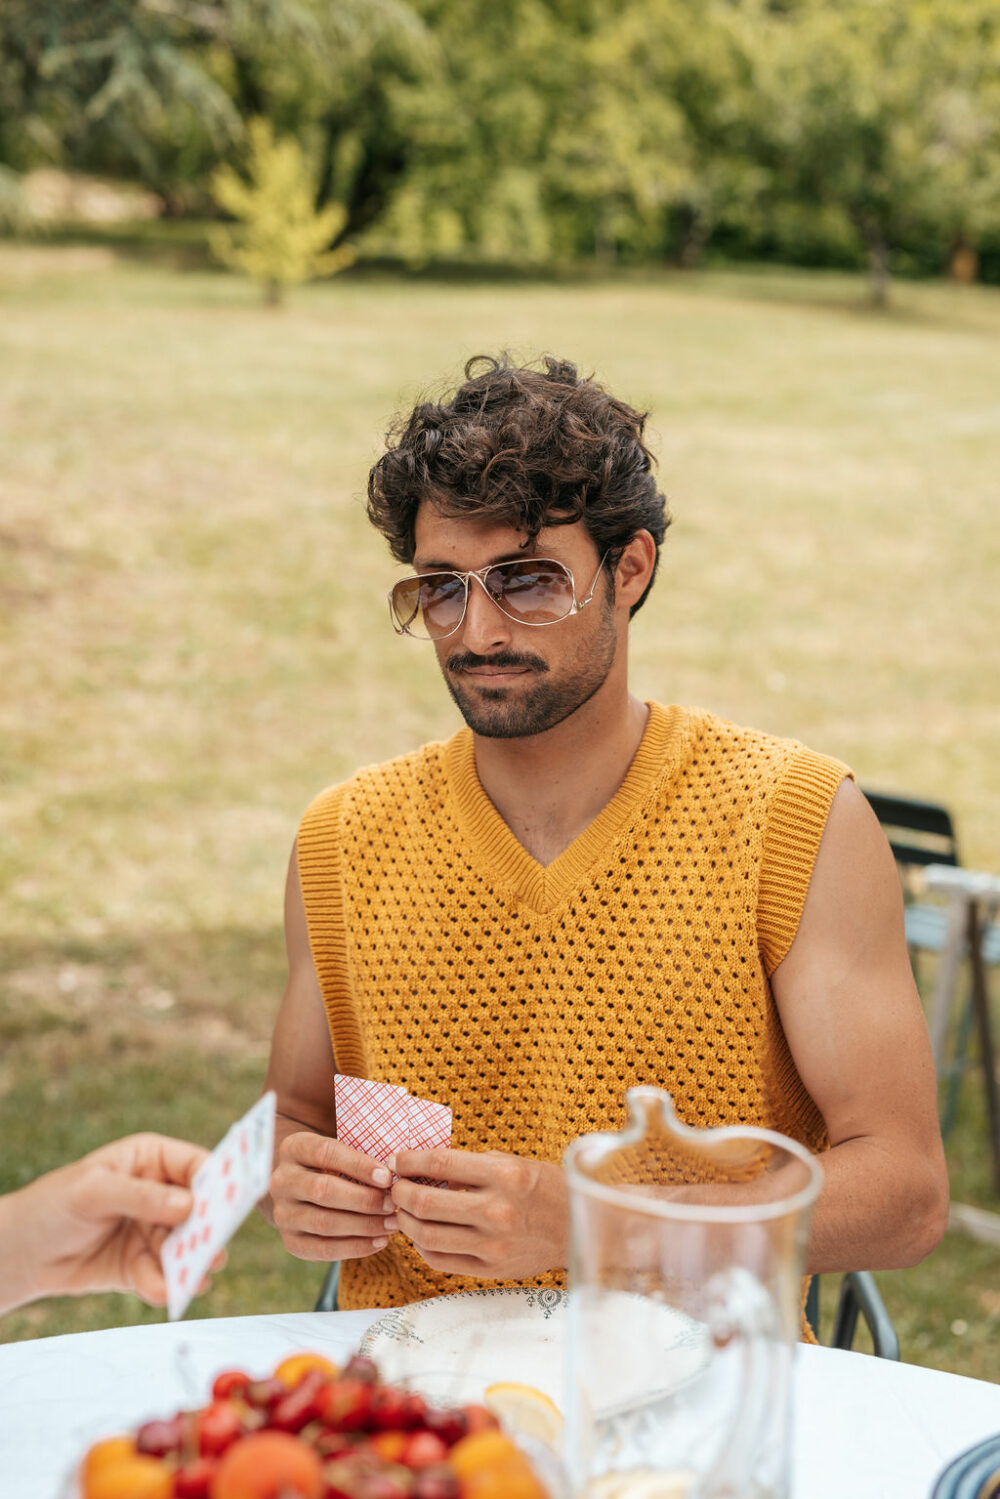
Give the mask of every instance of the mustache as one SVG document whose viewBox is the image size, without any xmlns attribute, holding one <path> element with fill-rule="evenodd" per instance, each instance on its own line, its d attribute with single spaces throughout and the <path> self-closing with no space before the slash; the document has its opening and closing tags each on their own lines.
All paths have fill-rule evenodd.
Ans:
<svg viewBox="0 0 1000 1499">
<path fill-rule="evenodd" d="M 549 668 L 546 662 L 540 657 L 529 654 L 505 651 L 489 656 L 484 656 L 471 652 L 457 652 L 449 656 L 446 663 L 447 670 L 451 673 L 457 674 L 470 669 L 482 667 L 528 669 L 540 672 L 547 672 Z"/>
</svg>

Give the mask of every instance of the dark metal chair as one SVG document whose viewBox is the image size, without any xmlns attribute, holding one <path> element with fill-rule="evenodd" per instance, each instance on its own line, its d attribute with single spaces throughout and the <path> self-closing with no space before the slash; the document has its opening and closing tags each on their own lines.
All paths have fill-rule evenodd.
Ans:
<svg viewBox="0 0 1000 1499">
<path fill-rule="evenodd" d="M 337 1296 L 339 1277 L 340 1262 L 336 1261 L 330 1264 L 325 1272 L 319 1296 L 314 1308 L 315 1311 L 330 1311 L 337 1310 Z"/>
<path fill-rule="evenodd" d="M 947 809 L 939 804 L 863 789 L 865 794 L 885 832 L 899 869 L 904 891 L 906 936 L 912 956 L 921 950 L 939 952 L 944 948 L 947 935 L 947 913 L 942 907 L 921 901 L 915 894 L 914 872 L 931 864 L 959 866 L 958 846 L 952 818 Z"/>
<path fill-rule="evenodd" d="M 853 1346 L 859 1315 L 863 1317 L 871 1336 L 875 1356 L 896 1361 L 901 1360 L 898 1337 L 871 1272 L 854 1271 L 845 1273 L 841 1283 L 830 1343 L 831 1347 L 850 1350 Z M 806 1303 L 806 1317 L 815 1334 L 819 1332 L 819 1276 L 812 1276 Z"/>
<path fill-rule="evenodd" d="M 905 933 L 916 974 L 919 952 L 933 952 L 942 957 L 937 986 L 930 1003 L 929 1020 L 935 1064 L 944 1087 L 940 1106 L 942 1130 L 947 1135 L 956 1117 L 960 1080 L 966 1069 L 972 1030 L 976 1026 L 980 1047 L 995 1183 L 1000 1191 L 1000 1102 L 996 1081 L 996 1051 L 986 985 L 986 968 L 1000 964 L 1000 922 L 977 923 L 974 911 L 963 918 L 963 931 L 952 930 L 954 915 L 945 904 L 933 904 L 923 899 L 919 873 L 932 865 L 961 868 L 957 838 L 951 813 L 940 804 L 864 789 L 864 793 L 886 833 L 899 870 L 904 893 Z M 959 963 L 971 960 L 971 992 L 958 1007 L 957 1025 L 951 1026 L 951 1016 L 956 997 Z"/>
</svg>

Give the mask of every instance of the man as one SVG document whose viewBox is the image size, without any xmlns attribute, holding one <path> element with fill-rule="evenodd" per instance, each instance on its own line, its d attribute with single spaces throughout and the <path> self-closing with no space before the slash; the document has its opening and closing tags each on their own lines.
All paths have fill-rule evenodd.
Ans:
<svg viewBox="0 0 1000 1499">
<path fill-rule="evenodd" d="M 451 740 L 365 772 L 319 796 L 302 821 L 285 894 L 290 979 L 276 1026 L 268 1084 L 278 1090 L 279 1138 L 269 1209 L 288 1249 L 304 1259 L 341 1262 L 340 1305 L 390 1305 L 495 1280 L 558 1285 L 567 1261 L 567 1202 L 560 1155 L 577 1134 L 621 1127 L 625 1088 L 639 1082 L 666 1087 L 687 1124 L 753 1123 L 789 1133 L 824 1155 L 825 1185 L 816 1209 L 807 1257 L 810 1271 L 910 1265 L 934 1248 L 946 1224 L 947 1192 L 929 1044 L 905 949 L 899 881 L 884 836 L 846 767 L 791 742 L 739 729 L 703 712 L 640 702 L 627 691 L 628 621 L 651 587 L 667 522 L 639 414 L 564 363 L 546 360 L 540 370 L 480 359 L 450 402 L 416 407 L 370 475 L 369 514 L 410 574 L 390 595 L 396 630 L 429 640 L 467 727 Z M 333 1065 L 452 1105 L 454 1150 L 398 1153 L 390 1172 L 334 1139 Z"/>
<path fill-rule="evenodd" d="M 189 1183 L 209 1153 L 200 1146 L 157 1134 L 143 1132 L 100 1147 L 74 1163 L 49 1172 L 22 1189 L 0 1197 L 0 1313 L 44 1296 L 130 1290 L 155 1307 L 166 1303 L 166 1287 L 158 1254 L 169 1229 L 186 1219 L 194 1205 Z"/>
</svg>

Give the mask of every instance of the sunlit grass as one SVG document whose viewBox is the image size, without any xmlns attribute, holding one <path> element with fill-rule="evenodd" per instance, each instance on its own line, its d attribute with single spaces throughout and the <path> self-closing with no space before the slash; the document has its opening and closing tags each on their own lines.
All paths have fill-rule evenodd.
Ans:
<svg viewBox="0 0 1000 1499">
<path fill-rule="evenodd" d="M 297 817 L 315 791 L 355 768 L 451 731 L 455 721 L 429 652 L 389 631 L 384 594 L 395 570 L 363 515 L 364 478 L 390 414 L 481 350 L 554 351 L 600 373 L 616 391 L 647 409 L 677 521 L 667 539 L 660 584 L 634 624 L 635 686 L 646 695 L 701 704 L 848 759 L 864 784 L 942 800 L 956 812 L 966 862 L 996 868 L 1000 836 L 996 475 L 1000 468 L 999 293 L 985 290 L 903 285 L 889 317 L 871 316 L 855 278 L 771 271 L 632 277 L 616 283 L 476 285 L 361 278 L 302 289 L 283 313 L 266 313 L 237 279 L 121 263 L 102 248 L 0 250 L 0 874 L 6 971 L 0 996 L 0 1124 L 7 1186 L 129 1127 L 161 1127 L 211 1142 L 257 1093 L 282 976 L 281 891 Z M 952 1235 L 924 1269 L 883 1279 L 909 1357 L 1000 1378 L 990 1351 L 1000 1256 Z M 274 1236 L 258 1224 L 245 1230 L 203 1313 L 309 1306 L 318 1272 L 287 1259 Z M 5 1321 L 0 1337 L 133 1319 L 133 1305 L 102 1300 L 37 1308 Z M 987 1178 L 963 1164 L 984 1159 L 981 1125 L 964 1116 L 952 1152 L 967 1199 L 993 1206 Z"/>
</svg>

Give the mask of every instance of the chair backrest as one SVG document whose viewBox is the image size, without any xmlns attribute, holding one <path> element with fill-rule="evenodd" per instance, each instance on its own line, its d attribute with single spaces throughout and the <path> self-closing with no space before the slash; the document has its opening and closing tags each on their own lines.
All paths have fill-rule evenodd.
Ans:
<svg viewBox="0 0 1000 1499">
<path fill-rule="evenodd" d="M 916 865 L 941 864 L 957 866 L 960 862 L 953 821 L 947 809 L 938 804 L 862 789 L 885 831 L 895 858 L 900 865 Z"/>
</svg>

